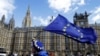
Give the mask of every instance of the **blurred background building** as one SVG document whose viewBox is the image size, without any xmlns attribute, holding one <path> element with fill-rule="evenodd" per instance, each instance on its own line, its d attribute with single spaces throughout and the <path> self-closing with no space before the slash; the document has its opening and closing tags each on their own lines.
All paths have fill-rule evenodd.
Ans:
<svg viewBox="0 0 100 56">
<path fill-rule="evenodd" d="M 24 18 L 22 23 L 22 27 L 16 27 L 15 29 L 14 25 L 15 26 L 14 16 L 13 15 L 8 24 L 5 23 L 5 15 L 2 16 L 0 23 L 0 48 L 4 48 L 7 52 L 8 53 L 12 52 L 14 53 L 18 53 L 19 56 L 23 54 L 25 55 L 29 53 L 31 53 L 32 49 L 31 51 L 31 42 L 32 38 L 35 38 L 43 42 L 45 47 L 45 51 L 46 49 L 49 53 L 49 55 L 54 56 L 63 56 L 67 55 L 74 54 L 77 52 L 79 52 L 83 54 L 87 53 L 85 52 L 90 52 L 94 54 L 100 53 L 100 40 L 99 42 L 100 38 L 99 39 L 100 35 L 100 25 L 96 23 L 94 24 L 89 24 L 88 21 L 88 16 L 91 14 L 86 13 L 88 12 L 77 14 L 79 13 L 75 13 L 75 14 L 73 18 L 74 24 L 78 25 L 76 26 L 85 27 L 89 27 L 91 26 L 96 30 L 98 37 L 97 43 L 93 45 L 79 43 L 69 38 L 65 37 L 64 36 L 53 33 L 52 33 L 45 31 L 41 30 L 45 27 L 44 26 L 34 27 L 31 26 L 32 21 L 31 18 L 30 13 L 30 9 L 28 6 L 28 10 L 27 10 L 25 18 Z M 53 18 L 52 16 L 51 19 Z"/>
</svg>

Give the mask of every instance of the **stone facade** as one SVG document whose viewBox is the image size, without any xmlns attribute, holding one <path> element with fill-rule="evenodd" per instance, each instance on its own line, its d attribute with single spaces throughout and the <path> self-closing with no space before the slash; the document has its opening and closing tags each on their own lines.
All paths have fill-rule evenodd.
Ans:
<svg viewBox="0 0 100 56">
<path fill-rule="evenodd" d="M 12 41 L 14 28 L 14 20 L 13 16 L 10 20 L 8 24 L 7 25 L 4 21 L 5 19 L 5 15 L 3 15 L 0 22 L 0 48 L 2 48 L 7 49 L 5 50 L 9 53 L 11 50 Z"/>
</svg>

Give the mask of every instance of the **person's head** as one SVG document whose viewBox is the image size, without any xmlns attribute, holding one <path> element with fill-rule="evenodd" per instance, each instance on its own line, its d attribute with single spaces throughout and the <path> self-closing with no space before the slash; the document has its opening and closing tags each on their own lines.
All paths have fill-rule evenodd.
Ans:
<svg viewBox="0 0 100 56">
<path fill-rule="evenodd" d="M 44 49 L 43 43 L 37 40 L 32 40 L 32 51 L 33 53 L 38 52 Z"/>
</svg>

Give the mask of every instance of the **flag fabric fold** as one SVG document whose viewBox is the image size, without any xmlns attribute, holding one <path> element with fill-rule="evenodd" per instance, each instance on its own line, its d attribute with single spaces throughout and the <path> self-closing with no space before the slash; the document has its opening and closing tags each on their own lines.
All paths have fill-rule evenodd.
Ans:
<svg viewBox="0 0 100 56">
<path fill-rule="evenodd" d="M 72 39 L 82 43 L 87 43 L 94 44 L 96 42 L 97 38 L 97 37 L 96 33 L 92 27 L 84 28 L 79 27 L 74 24 L 73 24 L 66 19 L 66 18 L 59 14 L 55 19 L 55 20 L 50 23 L 50 24 L 43 29 L 46 31 L 47 31 L 59 34 L 66 36 L 67 36 Z"/>
</svg>

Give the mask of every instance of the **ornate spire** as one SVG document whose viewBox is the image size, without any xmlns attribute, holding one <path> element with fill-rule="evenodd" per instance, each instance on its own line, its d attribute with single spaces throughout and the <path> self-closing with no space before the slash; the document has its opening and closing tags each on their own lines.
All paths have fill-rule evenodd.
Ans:
<svg viewBox="0 0 100 56">
<path fill-rule="evenodd" d="M 12 17 L 9 22 L 9 29 L 14 29 L 15 24 L 14 15 L 12 15 Z"/>
<path fill-rule="evenodd" d="M 25 17 L 22 23 L 23 27 L 31 27 L 31 21 L 30 10 L 30 6 L 28 6 L 27 12 Z"/>
<path fill-rule="evenodd" d="M 28 5 L 27 15 L 30 15 L 30 6 Z"/>
</svg>

